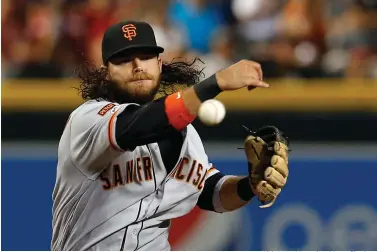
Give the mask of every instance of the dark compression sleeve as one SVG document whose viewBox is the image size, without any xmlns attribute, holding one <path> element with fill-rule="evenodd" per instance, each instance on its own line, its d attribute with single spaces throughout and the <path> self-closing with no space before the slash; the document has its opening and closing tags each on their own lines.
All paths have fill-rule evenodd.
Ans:
<svg viewBox="0 0 377 252">
<path fill-rule="evenodd" d="M 142 106 L 129 105 L 124 111 L 117 116 L 115 135 L 118 145 L 124 150 L 132 150 L 137 146 L 144 145 L 150 143 L 157 142 L 165 138 L 171 134 L 177 131 L 169 122 L 168 118 L 165 112 L 165 97 Z"/>
<path fill-rule="evenodd" d="M 214 190 L 216 186 L 220 179 L 224 177 L 225 175 L 219 172 L 208 178 L 205 182 L 205 184 L 200 196 L 199 197 L 197 204 L 198 207 L 203 210 L 214 211 L 213 200 Z"/>
</svg>

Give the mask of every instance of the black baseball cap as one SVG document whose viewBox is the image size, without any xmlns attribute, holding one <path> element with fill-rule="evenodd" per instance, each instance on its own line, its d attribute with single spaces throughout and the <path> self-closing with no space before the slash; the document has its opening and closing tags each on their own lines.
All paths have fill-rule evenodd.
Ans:
<svg viewBox="0 0 377 252">
<path fill-rule="evenodd" d="M 121 53 L 127 53 L 127 51 L 138 50 L 146 50 L 144 51 L 158 54 L 163 52 L 165 49 L 157 45 L 154 32 L 152 28 L 149 24 L 145 22 L 129 21 L 124 21 L 112 25 L 106 29 L 102 41 L 102 60 L 105 65 L 112 57 Z"/>
</svg>

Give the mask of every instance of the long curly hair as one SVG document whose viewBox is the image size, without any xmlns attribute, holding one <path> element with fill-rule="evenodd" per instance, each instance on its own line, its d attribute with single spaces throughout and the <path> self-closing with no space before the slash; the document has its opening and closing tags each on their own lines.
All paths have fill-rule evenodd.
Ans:
<svg viewBox="0 0 377 252">
<path fill-rule="evenodd" d="M 99 68 L 93 63 L 89 61 L 86 61 L 78 67 L 75 72 L 75 76 L 80 79 L 80 84 L 78 88 L 79 93 L 84 100 L 98 99 L 102 99 L 114 102 L 120 102 L 120 97 L 117 96 L 119 93 L 116 86 L 107 78 L 108 74 L 107 68 Z M 162 70 L 160 78 L 160 87 L 156 96 L 165 96 L 173 93 L 183 88 L 189 87 L 198 83 L 203 75 L 203 68 L 198 68 L 197 62 L 204 63 L 198 58 L 196 58 L 190 62 L 182 60 L 173 59 L 171 63 L 163 62 L 162 66 Z"/>
</svg>

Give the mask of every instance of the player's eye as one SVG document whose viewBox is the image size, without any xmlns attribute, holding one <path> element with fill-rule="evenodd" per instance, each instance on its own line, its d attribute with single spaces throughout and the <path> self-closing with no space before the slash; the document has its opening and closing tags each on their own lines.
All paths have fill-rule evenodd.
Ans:
<svg viewBox="0 0 377 252">
<path fill-rule="evenodd" d="M 120 55 L 110 60 L 111 63 L 115 65 L 119 65 L 131 62 L 136 56 L 139 60 L 144 61 L 152 59 L 158 55 L 154 54 L 141 54 L 143 55 L 133 56 L 122 56 Z"/>
<path fill-rule="evenodd" d="M 111 59 L 111 63 L 115 65 L 118 65 L 130 62 L 132 61 L 132 59 L 127 57 L 119 57 L 117 58 Z"/>
<path fill-rule="evenodd" d="M 141 60 L 149 60 L 154 58 L 155 57 L 157 56 L 154 54 L 145 54 L 147 55 L 143 55 L 138 58 Z"/>
</svg>

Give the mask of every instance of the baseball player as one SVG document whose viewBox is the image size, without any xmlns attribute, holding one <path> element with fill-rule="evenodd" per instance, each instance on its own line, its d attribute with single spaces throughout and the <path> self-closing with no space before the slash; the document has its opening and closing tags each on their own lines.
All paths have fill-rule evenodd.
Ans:
<svg viewBox="0 0 377 252">
<path fill-rule="evenodd" d="M 199 135 L 191 124 L 197 114 L 201 102 L 215 97 L 222 92 L 244 88 L 269 87 L 262 80 L 262 72 L 258 63 L 243 60 L 198 83 L 200 73 L 190 64 L 183 62 L 163 63 L 159 55 L 165 50 L 156 44 L 154 32 L 150 25 L 144 22 L 126 21 L 111 25 L 104 33 L 102 44 L 103 67 L 99 68 L 88 65 L 77 74 L 81 78 L 80 93 L 86 101 L 71 113 L 63 131 L 59 144 L 56 182 L 53 194 L 53 235 L 51 243 L 52 250 L 171 250 L 168 240 L 170 220 L 187 214 L 197 205 L 202 209 L 221 213 L 235 210 L 247 204 L 254 195 L 267 206 L 271 206 L 286 182 L 288 171 L 288 145 L 283 134 L 276 127 L 268 126 L 249 135 L 245 141 L 245 149 L 248 162 L 248 176 L 239 177 L 221 174 L 209 161 Z M 177 91 L 176 86 L 182 84 L 187 87 L 181 91 Z M 158 91 L 167 93 L 160 98 L 155 98 Z"/>
</svg>

